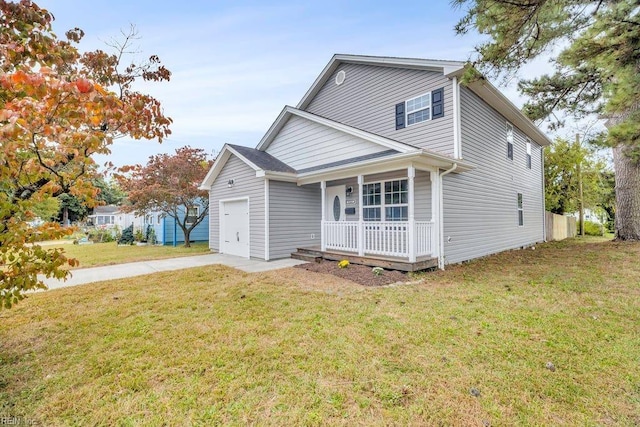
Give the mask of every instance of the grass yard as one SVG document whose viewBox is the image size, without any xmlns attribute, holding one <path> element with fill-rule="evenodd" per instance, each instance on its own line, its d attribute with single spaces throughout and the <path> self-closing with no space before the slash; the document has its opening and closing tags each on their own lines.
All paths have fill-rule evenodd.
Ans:
<svg viewBox="0 0 640 427">
<path fill-rule="evenodd" d="M 134 245 L 130 246 L 119 246 L 114 242 L 102 243 L 80 245 L 68 244 L 61 244 L 57 246 L 63 248 L 68 256 L 80 260 L 80 265 L 76 268 L 82 268 L 117 264 L 131 262 L 152 260 L 210 253 L 207 243 L 192 243 L 190 248 L 186 248 L 182 245 L 176 246 L 138 246 Z"/>
<path fill-rule="evenodd" d="M 536 249 L 508 252 L 419 277 L 422 283 L 382 288 L 365 288 L 337 278 L 294 269 L 251 275 L 224 267 L 214 266 L 36 293 L 9 311 L 0 311 L 0 415 L 25 417 L 45 425 L 450 425 L 640 425 L 640 243 L 613 243 L 591 238 L 539 245 Z"/>
</svg>

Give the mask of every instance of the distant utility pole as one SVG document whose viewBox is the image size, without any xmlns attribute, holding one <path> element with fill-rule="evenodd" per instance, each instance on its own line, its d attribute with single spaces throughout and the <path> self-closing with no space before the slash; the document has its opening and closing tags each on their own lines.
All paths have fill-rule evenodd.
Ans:
<svg viewBox="0 0 640 427">
<path fill-rule="evenodd" d="M 583 185 L 581 171 L 581 166 L 582 160 L 581 155 L 580 137 L 578 133 L 576 133 L 575 143 L 578 149 L 579 154 L 577 166 L 577 174 L 579 189 L 579 213 L 580 235 L 582 237 L 584 237 L 584 208 L 583 189 Z"/>
</svg>

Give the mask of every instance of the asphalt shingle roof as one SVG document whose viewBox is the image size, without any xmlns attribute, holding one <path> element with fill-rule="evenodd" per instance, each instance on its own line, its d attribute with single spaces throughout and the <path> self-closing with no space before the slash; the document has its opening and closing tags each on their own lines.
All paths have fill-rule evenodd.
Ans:
<svg viewBox="0 0 640 427">
<path fill-rule="evenodd" d="M 292 173 L 296 173 L 296 170 L 266 152 L 243 146 L 228 144 L 228 146 L 232 148 L 248 160 L 260 168 L 266 171 Z"/>
</svg>

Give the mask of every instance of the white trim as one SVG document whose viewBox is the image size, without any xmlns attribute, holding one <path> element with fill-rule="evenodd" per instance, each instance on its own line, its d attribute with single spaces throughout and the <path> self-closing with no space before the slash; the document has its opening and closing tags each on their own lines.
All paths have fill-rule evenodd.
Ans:
<svg viewBox="0 0 640 427">
<path fill-rule="evenodd" d="M 454 159 L 425 150 L 419 150 L 409 153 L 401 153 L 392 155 L 334 167 L 298 174 L 297 185 L 303 185 L 318 182 L 322 179 L 329 181 L 352 177 L 360 173 L 364 175 L 385 172 L 399 169 L 403 169 L 407 167 L 408 162 L 412 162 L 419 169 L 430 170 L 438 168 L 450 168 L 454 163 L 458 165 L 456 172 L 463 172 L 476 168 L 472 164 L 455 161 Z"/>
<path fill-rule="evenodd" d="M 261 171 L 263 170 L 227 144 L 225 144 L 215 160 L 213 165 L 198 188 L 202 190 L 210 190 L 213 183 L 226 164 L 232 153 L 246 164 L 257 172 Z"/>
<path fill-rule="evenodd" d="M 408 182 L 408 213 L 409 233 L 408 237 L 409 253 L 409 262 L 416 262 L 416 247 L 415 224 L 415 167 L 411 165 L 407 168 Z"/>
<path fill-rule="evenodd" d="M 466 67 L 464 62 L 456 61 L 447 61 L 413 58 L 403 58 L 371 56 L 335 54 L 318 76 L 297 105 L 297 109 L 306 109 L 313 99 L 339 66 L 343 63 L 371 65 L 400 68 L 415 69 L 428 71 L 441 72 L 445 77 L 450 78 L 462 75 Z M 485 78 L 469 83 L 468 87 L 483 100 L 501 114 L 515 123 L 517 127 L 534 140 L 538 145 L 545 146 L 551 145 L 552 141 L 532 122 L 503 94 L 489 82 Z"/>
<path fill-rule="evenodd" d="M 265 240 L 264 257 L 265 261 L 269 261 L 270 257 L 269 234 L 270 219 L 269 204 L 269 196 L 270 192 L 269 179 L 265 177 L 264 184 L 265 190 L 264 194 L 265 224 L 265 232 L 264 230 Z"/>
<path fill-rule="evenodd" d="M 440 216 L 439 204 L 440 198 L 439 175 L 439 170 L 430 171 L 431 191 L 431 220 L 434 224 L 432 248 L 433 248 L 433 256 L 439 259 L 440 249 L 440 240 L 439 236 L 440 230 Z"/>
<path fill-rule="evenodd" d="M 459 73 L 464 70 L 464 62 L 423 59 L 356 55 L 335 54 L 322 71 L 297 105 L 298 109 L 305 109 L 327 81 L 333 74 L 340 64 L 345 63 L 370 65 L 414 69 L 429 71 L 440 72 L 445 76 L 450 74 Z"/>
<path fill-rule="evenodd" d="M 279 132 L 290 117 L 294 115 L 313 122 L 377 144 L 389 149 L 392 149 L 404 153 L 417 150 L 417 148 L 397 141 L 368 132 L 306 112 L 290 106 L 285 106 L 278 117 L 258 144 L 256 150 L 266 151 Z"/>
<path fill-rule="evenodd" d="M 224 222 L 223 208 L 224 203 L 229 202 L 240 201 L 247 200 L 247 230 L 248 234 L 247 238 L 248 242 L 248 246 L 247 250 L 248 254 L 247 258 L 249 259 L 251 256 L 251 211 L 250 207 L 251 207 L 250 197 L 246 196 L 247 197 L 242 197 L 222 199 L 219 200 L 219 252 L 222 253 L 223 245 L 223 236 L 222 231 L 225 225 Z"/>
<path fill-rule="evenodd" d="M 550 146 L 552 142 L 533 122 L 523 115 L 519 108 L 517 107 L 493 85 L 485 79 L 472 82 L 466 86 L 489 105 L 496 110 L 516 127 L 528 136 L 540 146 Z"/>
<path fill-rule="evenodd" d="M 326 200 L 326 181 L 320 181 L 321 191 L 321 250 L 326 252 L 326 238 L 325 233 L 326 211 L 326 206 L 325 208 Z"/>
<path fill-rule="evenodd" d="M 455 163 L 451 168 L 439 173 L 439 186 L 439 200 L 438 204 L 439 212 L 439 244 L 440 246 L 438 260 L 438 267 L 443 270 L 445 266 L 444 235 L 444 202 L 443 197 L 444 179 L 443 181 L 444 176 L 450 173 L 455 171 L 457 168 L 457 163 Z"/>
<path fill-rule="evenodd" d="M 364 220 L 363 216 L 364 206 L 364 193 L 363 189 L 364 181 L 364 177 L 361 173 L 357 177 L 359 195 L 360 195 L 359 207 L 358 228 L 358 256 L 364 256 Z"/>
<path fill-rule="evenodd" d="M 458 159 L 462 158 L 461 126 L 460 92 L 459 83 L 456 76 L 452 77 L 453 107 L 453 122 L 454 142 L 453 140 L 454 147 L 453 154 L 454 158 Z"/>
</svg>

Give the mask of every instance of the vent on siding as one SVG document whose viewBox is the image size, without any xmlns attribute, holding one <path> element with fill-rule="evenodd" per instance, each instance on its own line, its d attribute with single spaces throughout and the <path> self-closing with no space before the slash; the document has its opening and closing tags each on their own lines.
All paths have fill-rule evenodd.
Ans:
<svg viewBox="0 0 640 427">
<path fill-rule="evenodd" d="M 337 73 L 335 80 L 336 85 L 340 86 L 339 85 L 343 84 L 346 78 L 346 74 L 344 70 L 342 70 Z"/>
</svg>

